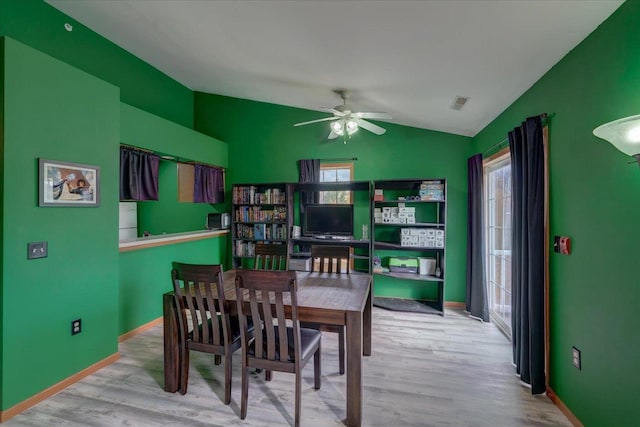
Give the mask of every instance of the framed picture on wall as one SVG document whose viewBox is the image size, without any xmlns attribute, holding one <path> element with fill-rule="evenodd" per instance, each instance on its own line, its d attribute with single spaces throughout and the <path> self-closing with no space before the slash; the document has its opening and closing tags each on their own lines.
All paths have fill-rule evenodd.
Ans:
<svg viewBox="0 0 640 427">
<path fill-rule="evenodd" d="M 65 206 L 96 207 L 100 206 L 100 167 L 96 166 L 43 159 L 39 159 L 39 206 Z"/>
</svg>

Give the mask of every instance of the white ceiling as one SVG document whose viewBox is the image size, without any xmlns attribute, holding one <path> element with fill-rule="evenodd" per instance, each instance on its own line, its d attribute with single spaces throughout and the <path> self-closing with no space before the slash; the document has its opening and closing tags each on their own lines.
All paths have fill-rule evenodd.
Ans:
<svg viewBox="0 0 640 427">
<path fill-rule="evenodd" d="M 193 90 L 314 110 L 340 104 L 341 100 L 331 89 L 344 88 L 352 93 L 350 103 L 359 111 L 383 111 L 392 114 L 394 123 L 472 136 L 488 124 L 611 14 L 623 1 L 558 0 L 342 1 L 290 1 L 92 0 L 47 0 L 50 4 Z M 471 98 L 460 112 L 449 109 L 455 95 Z"/>
</svg>

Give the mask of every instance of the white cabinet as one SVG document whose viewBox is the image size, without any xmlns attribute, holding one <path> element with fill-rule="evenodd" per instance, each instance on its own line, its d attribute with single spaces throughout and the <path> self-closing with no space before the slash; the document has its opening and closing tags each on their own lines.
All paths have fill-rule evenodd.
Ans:
<svg viewBox="0 0 640 427">
<path fill-rule="evenodd" d="M 137 228 L 137 202 L 119 202 L 119 241 L 134 239 L 138 237 Z"/>
</svg>

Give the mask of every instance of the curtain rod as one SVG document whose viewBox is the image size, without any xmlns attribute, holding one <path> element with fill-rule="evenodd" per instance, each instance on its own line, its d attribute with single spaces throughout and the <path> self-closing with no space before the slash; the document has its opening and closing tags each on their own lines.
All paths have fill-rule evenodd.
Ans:
<svg viewBox="0 0 640 427">
<path fill-rule="evenodd" d="M 132 149 L 137 151 L 148 152 L 146 153 L 157 154 L 154 151 L 131 145 L 127 144 L 120 144 L 121 147 L 124 147 Z"/>
<path fill-rule="evenodd" d="M 226 168 L 216 165 L 195 161 L 189 159 L 181 158 L 177 156 L 169 155 L 160 155 L 161 161 L 168 161 L 178 163 L 188 164 L 195 165 L 199 165 L 219 169 L 226 173 Z"/>
<path fill-rule="evenodd" d="M 356 161 L 359 159 L 356 157 L 352 157 L 354 158 L 334 158 L 322 159 L 318 159 L 321 161 Z"/>
<path fill-rule="evenodd" d="M 226 168 L 219 166 L 201 162 L 194 161 L 189 159 L 181 158 L 178 156 L 168 154 L 154 151 L 147 149 L 142 148 L 127 144 L 120 144 L 121 147 L 126 147 L 134 150 L 148 153 L 153 154 L 159 156 L 161 161 L 168 161 L 178 163 L 183 163 L 197 165 L 201 165 L 216 168 L 226 172 Z"/>
<path fill-rule="evenodd" d="M 173 160 L 164 158 L 166 159 L 164 160 L 176 161 L 174 162 L 188 164 L 205 166 L 214 168 L 219 169 L 226 172 L 226 168 L 219 166 L 201 162 L 185 159 L 180 159 L 179 157 L 175 157 Z"/>
<path fill-rule="evenodd" d="M 482 151 L 483 156 L 490 152 L 492 152 L 494 148 L 500 147 L 504 144 L 508 142 L 508 137 L 507 137 L 494 144 L 487 149 L 483 152 Z M 556 113 L 549 113 L 551 114 L 543 113 L 538 116 L 543 120 L 543 122 L 556 115 L 554 114 Z M 544 126 L 547 123 L 543 123 Z"/>
</svg>

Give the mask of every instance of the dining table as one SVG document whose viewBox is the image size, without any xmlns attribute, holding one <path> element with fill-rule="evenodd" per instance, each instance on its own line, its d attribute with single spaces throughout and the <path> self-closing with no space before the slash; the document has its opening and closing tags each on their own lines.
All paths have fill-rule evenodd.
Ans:
<svg viewBox="0 0 640 427">
<path fill-rule="evenodd" d="M 298 320 L 327 324 L 344 325 L 346 329 L 346 417 L 344 421 L 347 426 L 361 426 L 363 409 L 362 396 L 362 357 L 371 355 L 372 319 L 372 278 L 370 274 L 358 273 L 345 274 L 331 273 L 303 272 L 296 272 L 298 312 Z M 163 294 L 164 352 L 164 391 L 175 392 L 179 389 L 179 354 L 178 319 L 174 291 Z M 235 269 L 223 272 L 225 298 L 229 306 L 230 313 L 236 311 Z"/>
</svg>

